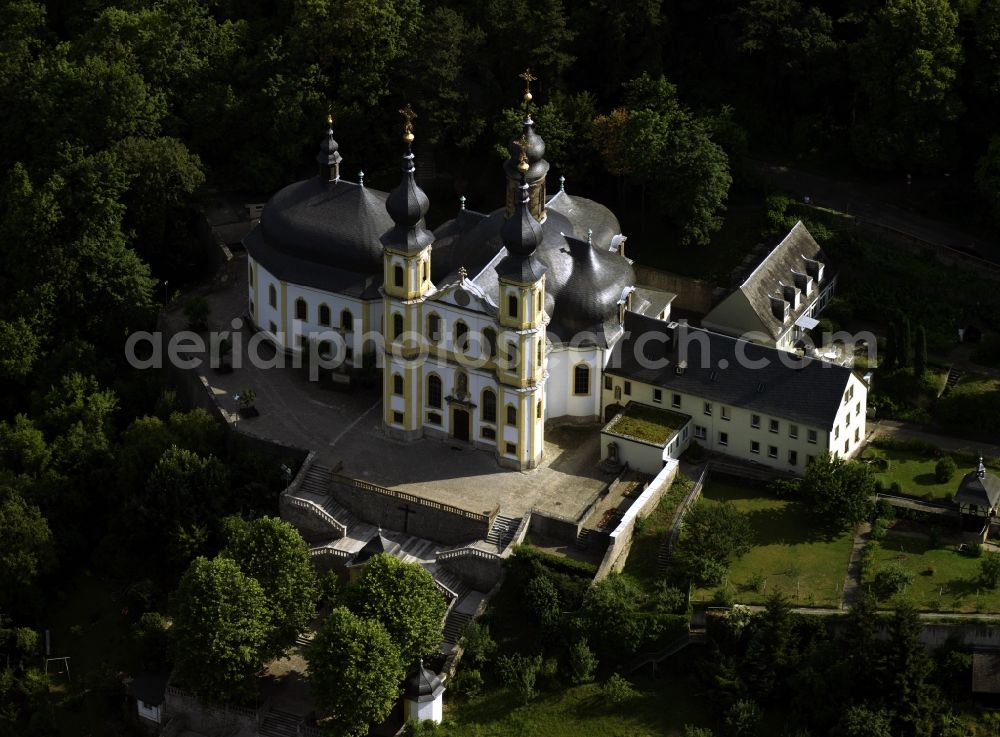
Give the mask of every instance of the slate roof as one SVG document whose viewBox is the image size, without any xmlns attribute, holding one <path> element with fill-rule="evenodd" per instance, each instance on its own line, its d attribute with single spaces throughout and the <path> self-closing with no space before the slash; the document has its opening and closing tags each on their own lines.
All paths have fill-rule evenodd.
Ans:
<svg viewBox="0 0 1000 737">
<path fill-rule="evenodd" d="M 424 667 L 421 661 L 417 669 L 407 678 L 404 688 L 404 698 L 421 703 L 432 701 L 444 690 L 440 677 L 435 673 Z"/>
<path fill-rule="evenodd" d="M 719 328 L 725 319 L 718 317 L 717 309 L 727 302 L 744 300 L 757 319 L 752 324 L 731 326 L 734 332 L 753 329 L 762 330 L 775 340 L 791 327 L 801 314 L 805 313 L 815 296 L 831 279 L 828 266 L 824 273 L 823 282 L 818 284 L 813 280 L 813 291 L 807 296 L 799 289 L 800 297 L 798 309 L 788 309 L 788 317 L 783 321 L 776 317 L 772 309 L 771 296 L 782 297 L 782 285 L 795 287 L 796 273 L 807 275 L 807 259 L 826 264 L 827 260 L 821 248 L 800 220 L 791 230 L 767 255 L 736 290 L 705 316 L 703 325 Z"/>
<path fill-rule="evenodd" d="M 350 565 L 355 566 L 365 563 L 376 555 L 384 553 L 392 555 L 400 549 L 400 544 L 390 540 L 384 535 L 380 528 L 378 533 L 366 543 L 364 547 L 357 553 L 352 560 Z"/>
<path fill-rule="evenodd" d="M 165 692 L 169 677 L 169 672 L 144 672 L 136 675 L 129 685 L 130 690 L 137 699 L 150 706 L 159 706 L 163 704 L 165 699 Z"/>
<path fill-rule="evenodd" d="M 653 317 L 659 314 L 671 304 L 676 297 L 674 293 L 649 287 L 635 287 L 632 298 L 632 312 Z"/>
<path fill-rule="evenodd" d="M 700 397 L 706 400 L 734 406 L 822 429 L 832 429 L 851 375 L 850 369 L 816 359 L 798 357 L 794 354 L 720 334 L 654 319 L 628 311 L 625 317 L 625 336 L 614 348 L 606 370 L 609 374 Z M 680 374 L 676 369 L 683 360 L 687 362 Z"/>
<path fill-rule="evenodd" d="M 345 270 L 368 274 L 381 273 L 383 268 L 380 237 L 395 226 L 386 209 L 387 193 L 342 180 L 325 183 L 318 176 L 286 186 L 274 195 L 264 208 L 258 228 L 265 242 L 271 247 L 270 260 L 258 259 L 269 271 L 280 270 L 284 259 L 292 257 Z"/>
<path fill-rule="evenodd" d="M 970 472 L 963 477 L 955 496 L 955 503 L 961 505 L 976 505 L 977 507 L 994 509 L 1000 501 L 1000 479 L 996 476 L 983 470 L 982 479 L 976 470 Z"/>
</svg>

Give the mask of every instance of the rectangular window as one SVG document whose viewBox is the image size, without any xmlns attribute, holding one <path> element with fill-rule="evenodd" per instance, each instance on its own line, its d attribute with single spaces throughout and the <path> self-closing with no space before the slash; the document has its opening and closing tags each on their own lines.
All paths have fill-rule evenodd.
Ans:
<svg viewBox="0 0 1000 737">
<path fill-rule="evenodd" d="M 269 323 L 269 331 L 273 334 L 277 334 L 277 328 L 276 324 L 272 321 L 270 322 Z"/>
<path fill-rule="evenodd" d="M 774 433 L 779 433 L 779 421 L 772 418 L 769 422 L 769 432 Z"/>
<path fill-rule="evenodd" d="M 855 442 L 860 442 L 860 429 L 856 427 L 854 437 Z"/>
<path fill-rule="evenodd" d="M 839 425 L 834 427 L 834 435 L 835 439 L 839 439 L 840 434 L 840 430 Z"/>
<path fill-rule="evenodd" d="M 861 404 L 860 402 L 856 405 L 855 412 L 855 416 L 860 416 L 861 408 Z"/>
<path fill-rule="evenodd" d="M 631 382 L 629 381 L 625 381 L 624 384 L 624 394 L 630 396 L 631 394 Z"/>
<path fill-rule="evenodd" d="M 750 453 L 760 455 L 760 445 L 759 441 L 751 441 L 751 448 Z"/>
<path fill-rule="evenodd" d="M 704 415 L 708 416 L 712 416 L 712 404 L 705 401 L 703 411 Z"/>
<path fill-rule="evenodd" d="M 730 409 L 725 406 L 721 406 L 721 416 L 722 420 L 727 421 L 731 419 Z"/>
<path fill-rule="evenodd" d="M 672 406 L 675 408 L 681 408 L 681 395 L 676 393 L 672 394 Z"/>
<path fill-rule="evenodd" d="M 727 446 L 728 444 L 728 433 L 724 432 L 719 432 L 719 441 L 720 445 Z"/>
<path fill-rule="evenodd" d="M 705 440 L 707 435 L 706 427 L 695 425 L 695 438 L 699 440 Z"/>
<path fill-rule="evenodd" d="M 849 439 L 846 439 L 844 445 L 844 453 L 846 456 L 849 452 Z"/>
<path fill-rule="evenodd" d="M 442 417 L 439 413 L 430 412 L 426 415 L 428 424 L 442 425 Z"/>
<path fill-rule="evenodd" d="M 789 424 L 789 437 L 793 439 L 797 439 L 799 431 L 798 426 L 794 424 Z"/>
<path fill-rule="evenodd" d="M 662 403 L 662 389 L 653 389 L 653 403 Z"/>
<path fill-rule="evenodd" d="M 851 421 L 851 416 L 848 412 L 845 416 L 845 425 L 846 427 L 850 427 Z"/>
<path fill-rule="evenodd" d="M 611 390 L 613 386 L 613 382 L 611 376 L 607 375 L 604 378 L 604 388 L 607 390 Z"/>
<path fill-rule="evenodd" d="M 685 426 L 682 433 L 682 438 L 683 440 L 687 440 L 689 433 L 689 429 L 687 425 L 685 425 Z"/>
<path fill-rule="evenodd" d="M 810 429 L 807 434 L 807 439 L 809 443 L 813 444 L 817 444 L 817 431 Z"/>
<path fill-rule="evenodd" d="M 516 455 L 517 451 L 516 444 L 508 442 L 506 445 L 506 453 L 510 455 Z"/>
<path fill-rule="evenodd" d="M 768 454 L 769 458 L 777 459 L 778 455 L 778 448 L 772 445 L 768 447 Z"/>
<path fill-rule="evenodd" d="M 761 424 L 761 420 L 760 415 L 756 414 L 751 414 L 751 428 L 760 428 Z"/>
<path fill-rule="evenodd" d="M 791 465 L 797 465 L 798 460 L 797 459 L 797 451 L 793 450 L 788 450 L 788 463 Z"/>
<path fill-rule="evenodd" d="M 404 421 L 404 414 L 401 412 L 393 412 L 393 422 L 397 424 L 402 424 Z"/>
<path fill-rule="evenodd" d="M 495 429 L 490 427 L 481 427 L 481 437 L 485 439 L 491 440 L 495 440 L 496 436 Z"/>
<path fill-rule="evenodd" d="M 806 458 L 806 464 L 807 466 L 811 464 L 816 460 L 816 456 L 812 455 L 807 455 Z"/>
</svg>

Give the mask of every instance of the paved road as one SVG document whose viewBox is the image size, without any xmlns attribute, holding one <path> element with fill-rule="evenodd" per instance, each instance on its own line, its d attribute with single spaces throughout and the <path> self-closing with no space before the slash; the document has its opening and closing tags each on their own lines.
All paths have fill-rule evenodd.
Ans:
<svg viewBox="0 0 1000 737">
<path fill-rule="evenodd" d="M 746 162 L 751 169 L 785 189 L 802 197 L 808 196 L 813 204 L 835 210 L 906 234 L 928 243 L 973 253 L 981 258 L 1000 263 L 1000 244 L 963 230 L 950 224 L 928 218 L 878 199 L 870 184 L 864 182 L 839 180 L 819 174 L 779 164 L 748 158 Z"/>
</svg>

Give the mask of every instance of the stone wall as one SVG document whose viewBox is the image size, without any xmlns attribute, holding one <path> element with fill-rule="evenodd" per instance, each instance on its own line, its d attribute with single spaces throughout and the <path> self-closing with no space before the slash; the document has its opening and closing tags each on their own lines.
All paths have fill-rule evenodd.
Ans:
<svg viewBox="0 0 1000 737">
<path fill-rule="evenodd" d="M 370 523 L 449 545 L 462 544 L 485 538 L 498 509 L 488 514 L 476 513 L 410 495 L 334 474 L 332 480 L 331 493 L 338 502 L 357 516 Z"/>
<path fill-rule="evenodd" d="M 549 512 L 545 512 L 532 509 L 528 529 L 528 533 L 571 544 L 575 542 L 579 534 L 582 525 L 580 521 Z"/>
<path fill-rule="evenodd" d="M 224 705 L 216 705 L 202 704 L 191 694 L 169 685 L 165 694 L 165 713 L 169 717 L 183 714 L 187 721 L 187 728 L 192 731 L 208 734 L 224 732 L 235 737 L 257 737 L 259 723 L 269 707 L 266 703 L 257 709 Z"/>
<path fill-rule="evenodd" d="M 450 557 L 445 560 L 439 560 L 439 564 L 448 570 L 454 573 L 475 590 L 485 592 L 490 591 L 500 580 L 503 570 L 503 558 L 473 548 L 463 554 Z"/>
<path fill-rule="evenodd" d="M 705 281 L 668 272 L 639 264 L 634 264 L 638 284 L 676 294 L 672 308 L 703 314 L 707 313 L 713 306 L 713 294 L 715 286 Z"/>
<path fill-rule="evenodd" d="M 618 526 L 610 533 L 608 546 L 603 559 L 594 578 L 595 582 L 602 580 L 613 572 L 621 571 L 624 566 L 631 547 L 635 522 L 640 517 L 644 518 L 653 512 L 665 492 L 669 489 L 677 475 L 679 463 L 671 459 L 653 479 L 642 493 L 627 510 Z"/>
</svg>

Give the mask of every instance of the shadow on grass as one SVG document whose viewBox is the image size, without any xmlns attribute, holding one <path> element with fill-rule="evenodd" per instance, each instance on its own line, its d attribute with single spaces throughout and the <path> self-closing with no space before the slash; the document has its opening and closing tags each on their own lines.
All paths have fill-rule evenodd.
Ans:
<svg viewBox="0 0 1000 737">
<path fill-rule="evenodd" d="M 923 486 L 935 486 L 941 484 L 933 473 L 923 473 L 914 477 L 913 480 L 915 484 Z"/>
<path fill-rule="evenodd" d="M 805 506 L 798 502 L 788 502 L 786 507 L 775 509 L 752 510 L 746 515 L 753 529 L 753 546 L 761 546 L 771 544 L 779 544 L 792 545 L 825 542 L 832 542 L 842 535 L 843 531 L 821 525 L 816 517 L 810 514 Z"/>
</svg>

